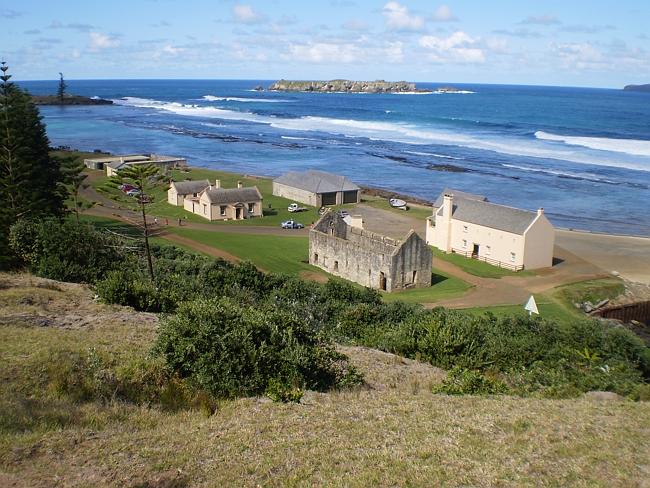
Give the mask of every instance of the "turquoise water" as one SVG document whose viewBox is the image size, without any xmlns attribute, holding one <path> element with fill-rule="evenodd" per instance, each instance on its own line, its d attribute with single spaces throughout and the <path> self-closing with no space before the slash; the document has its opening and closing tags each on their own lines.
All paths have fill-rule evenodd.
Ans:
<svg viewBox="0 0 650 488">
<path fill-rule="evenodd" d="M 274 176 L 291 169 L 316 168 L 344 174 L 361 184 L 385 188 L 433 200 L 445 186 L 483 194 L 494 202 L 530 209 L 545 207 L 548 216 L 557 226 L 613 233 L 650 235 L 650 94 L 598 89 L 488 85 L 455 85 L 466 94 L 322 94 L 255 92 L 251 89 L 259 84 L 268 86 L 270 81 L 150 80 L 110 80 L 102 81 L 69 81 L 70 93 L 114 99 L 117 105 L 84 107 L 41 107 L 51 143 L 87 150 L 102 149 L 117 153 L 150 152 L 186 156 L 192 165 Z M 54 93 L 57 82 L 24 82 L 24 86 L 34 93 Z M 434 88 L 443 84 L 417 84 L 423 88 Z"/>
</svg>

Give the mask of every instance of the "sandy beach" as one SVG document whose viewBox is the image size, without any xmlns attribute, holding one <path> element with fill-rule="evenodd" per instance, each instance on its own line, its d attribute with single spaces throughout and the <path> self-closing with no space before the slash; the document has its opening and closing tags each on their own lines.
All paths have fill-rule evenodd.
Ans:
<svg viewBox="0 0 650 488">
<path fill-rule="evenodd" d="M 646 284 L 650 284 L 650 238 L 609 235 L 556 229 L 556 245 L 567 250 L 607 272 L 617 274 L 628 280 Z"/>
</svg>

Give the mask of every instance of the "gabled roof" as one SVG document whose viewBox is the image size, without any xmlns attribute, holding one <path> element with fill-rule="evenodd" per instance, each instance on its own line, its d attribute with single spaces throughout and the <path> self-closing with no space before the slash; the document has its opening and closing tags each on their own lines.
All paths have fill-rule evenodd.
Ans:
<svg viewBox="0 0 650 488">
<path fill-rule="evenodd" d="M 249 202 L 262 200 L 262 196 L 257 187 L 236 188 L 228 189 L 218 188 L 207 189 L 203 192 L 212 204 L 228 204 L 244 202 Z"/>
<path fill-rule="evenodd" d="M 454 196 L 453 203 L 452 218 L 458 220 L 508 232 L 515 234 L 522 235 L 530 225 L 537 217 L 537 213 L 474 199 L 461 198 Z M 440 208 L 436 214 L 442 217 L 444 209 Z"/>
<path fill-rule="evenodd" d="M 343 191 L 351 191 L 360 190 L 360 187 L 345 177 L 317 170 L 311 170 L 304 172 L 289 172 L 275 179 L 275 182 L 314 193 L 327 193 Z"/>
<path fill-rule="evenodd" d="M 488 201 L 487 197 L 480 195 L 465 192 L 448 188 L 444 188 L 444 189 L 440 194 L 435 201 L 433 205 L 434 208 L 438 208 L 442 206 L 443 200 L 445 194 L 451 194 L 455 197 L 463 198 L 473 200 Z"/>
<path fill-rule="evenodd" d="M 176 182 L 172 182 L 175 187 L 178 194 L 182 195 L 186 195 L 190 194 L 199 193 L 211 185 L 207 179 L 205 180 L 198 180 L 194 181 L 190 180 Z"/>
</svg>

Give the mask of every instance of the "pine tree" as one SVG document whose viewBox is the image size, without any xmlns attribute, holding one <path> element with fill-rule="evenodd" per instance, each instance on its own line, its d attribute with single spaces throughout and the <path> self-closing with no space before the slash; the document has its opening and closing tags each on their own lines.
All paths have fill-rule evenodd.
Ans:
<svg viewBox="0 0 650 488">
<path fill-rule="evenodd" d="M 63 178 L 63 184 L 66 192 L 72 200 L 76 219 L 76 222 L 79 223 L 79 210 L 82 205 L 79 199 L 79 191 L 87 175 L 83 173 L 85 166 L 81 159 L 71 156 L 60 158 L 60 165 Z"/>
<path fill-rule="evenodd" d="M 38 112 L 29 95 L 11 82 L 7 64 L 3 61 L 0 65 L 1 74 L 0 79 L 0 268 L 6 268 L 13 263 L 14 257 L 8 246 L 7 238 L 10 225 L 21 219 L 32 218 L 49 215 L 62 215 L 65 195 L 60 184 L 63 180 L 58 162 L 49 159 L 49 144 L 44 125 Z"/>
<path fill-rule="evenodd" d="M 132 165 L 118 171 L 118 174 L 111 178 L 112 183 L 116 185 L 124 183 L 132 184 L 139 192 L 137 196 L 138 202 L 141 210 L 142 222 L 141 226 L 143 234 L 148 269 L 151 280 L 154 281 L 154 274 L 152 258 L 149 243 L 149 238 L 151 235 L 151 230 L 147 221 L 146 209 L 146 205 L 152 202 L 151 190 L 156 187 L 162 184 L 162 176 L 159 168 L 151 164 L 145 164 L 143 165 Z"/>
<path fill-rule="evenodd" d="M 63 75 L 61 72 L 59 73 L 60 77 L 57 93 L 60 102 L 62 103 L 66 92 L 67 85 L 64 80 Z"/>
</svg>

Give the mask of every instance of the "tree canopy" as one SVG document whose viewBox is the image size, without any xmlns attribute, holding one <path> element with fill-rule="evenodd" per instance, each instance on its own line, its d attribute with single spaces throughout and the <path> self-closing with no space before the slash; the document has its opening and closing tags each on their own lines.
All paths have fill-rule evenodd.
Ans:
<svg viewBox="0 0 650 488">
<path fill-rule="evenodd" d="M 10 226 L 18 220 L 44 216 L 61 215 L 64 209 L 65 188 L 60 184 L 63 180 L 59 162 L 51 159 L 49 155 L 49 143 L 44 125 L 37 109 L 28 94 L 11 82 L 7 64 L 2 62 L 0 66 L 2 73 L 0 77 L 0 268 L 6 268 L 12 264 L 14 257 L 8 245 L 7 237 Z"/>
</svg>

